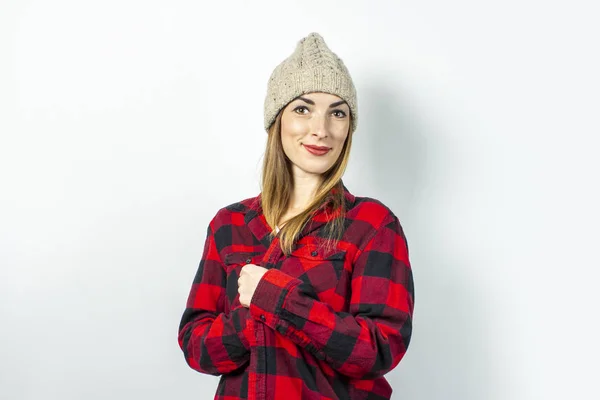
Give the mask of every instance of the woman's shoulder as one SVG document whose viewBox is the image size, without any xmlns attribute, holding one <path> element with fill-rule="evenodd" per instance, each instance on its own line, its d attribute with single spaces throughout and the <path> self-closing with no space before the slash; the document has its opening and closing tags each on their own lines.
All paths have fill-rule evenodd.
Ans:
<svg viewBox="0 0 600 400">
<path fill-rule="evenodd" d="M 258 211 L 259 206 L 260 202 L 260 193 L 258 195 L 240 200 L 225 206 L 220 209 L 219 212 L 224 213 L 245 213 L 251 211 Z"/>
<path fill-rule="evenodd" d="M 374 238 L 379 237 L 379 240 L 396 240 L 393 231 L 403 236 L 403 231 L 399 221 L 391 206 L 377 198 L 369 196 L 355 196 L 353 204 L 349 204 L 346 210 L 344 240 L 353 243 L 357 249 L 362 251 Z"/>
<path fill-rule="evenodd" d="M 217 210 L 217 211 L 211 220 L 211 226 L 214 225 L 217 227 L 226 223 L 230 223 L 235 216 L 238 218 L 244 218 L 246 214 L 259 211 L 258 209 L 260 194 L 252 197 L 246 198 L 224 206 Z"/>
<path fill-rule="evenodd" d="M 380 226 L 385 225 L 398 218 L 391 207 L 377 198 L 365 196 L 354 196 L 354 203 L 346 210 L 346 218 L 353 220 L 358 220 L 363 221 L 371 225 L 374 229 L 378 229 Z"/>
</svg>

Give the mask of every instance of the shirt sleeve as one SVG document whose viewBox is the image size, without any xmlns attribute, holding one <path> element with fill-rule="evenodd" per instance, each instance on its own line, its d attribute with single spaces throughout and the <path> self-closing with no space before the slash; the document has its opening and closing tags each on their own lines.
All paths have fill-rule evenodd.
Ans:
<svg viewBox="0 0 600 400">
<path fill-rule="evenodd" d="M 244 333 L 246 326 L 246 322 L 250 315 L 248 308 L 240 306 L 226 314 L 224 306 L 227 302 L 226 289 L 227 276 L 215 243 L 215 239 L 209 223 L 202 257 L 191 288 L 184 313 L 179 326 L 178 341 L 187 362 L 190 367 L 200 372 L 212 375 L 219 375 L 231 372 L 239 368 L 248 362 L 250 357 L 250 345 Z"/>
<path fill-rule="evenodd" d="M 392 213 L 357 252 L 354 257 L 349 312 L 336 312 L 329 304 L 322 302 L 310 295 L 311 291 L 305 282 L 276 269 L 270 269 L 259 282 L 250 304 L 250 311 L 252 316 L 288 337 L 298 345 L 310 351 L 320 360 L 324 360 L 336 371 L 351 378 L 362 379 L 371 379 L 384 375 L 395 367 L 405 355 L 411 338 L 414 301 L 413 277 L 408 255 L 408 245 L 398 218 Z"/>
</svg>

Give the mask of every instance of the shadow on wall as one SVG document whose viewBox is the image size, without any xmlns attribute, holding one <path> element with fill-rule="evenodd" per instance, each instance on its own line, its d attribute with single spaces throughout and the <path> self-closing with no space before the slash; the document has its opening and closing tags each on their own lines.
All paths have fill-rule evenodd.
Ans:
<svg viewBox="0 0 600 400">
<path fill-rule="evenodd" d="M 464 259 L 444 245 L 444 232 L 432 216 L 445 214 L 451 211 L 444 208 L 444 198 L 440 198 L 444 190 L 437 184 L 447 179 L 458 179 L 447 174 L 439 166 L 453 155 L 446 154 L 441 142 L 444 132 L 438 132 L 418 120 L 429 113 L 417 109 L 408 98 L 401 96 L 405 91 L 397 87 L 382 84 L 361 89 L 361 131 L 368 133 L 365 164 L 373 168 L 367 174 L 372 181 L 374 192 L 385 194 L 384 202 L 397 214 L 406 230 L 415 284 L 415 304 L 412 339 L 406 356 L 397 367 L 386 376 L 394 389 L 393 398 L 404 398 L 416 400 L 477 400 L 492 398 L 489 388 L 491 373 L 491 338 L 485 322 L 488 317 L 474 280 L 465 274 Z M 444 154 L 437 163 L 434 155 Z"/>
</svg>

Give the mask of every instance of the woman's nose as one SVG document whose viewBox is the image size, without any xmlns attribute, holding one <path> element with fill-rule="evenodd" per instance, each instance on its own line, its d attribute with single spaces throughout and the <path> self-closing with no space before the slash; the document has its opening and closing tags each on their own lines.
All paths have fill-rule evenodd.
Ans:
<svg viewBox="0 0 600 400">
<path fill-rule="evenodd" d="M 320 137 L 326 137 L 328 134 L 327 120 L 326 116 L 315 116 L 313 119 L 313 123 L 311 127 L 312 133 Z"/>
</svg>

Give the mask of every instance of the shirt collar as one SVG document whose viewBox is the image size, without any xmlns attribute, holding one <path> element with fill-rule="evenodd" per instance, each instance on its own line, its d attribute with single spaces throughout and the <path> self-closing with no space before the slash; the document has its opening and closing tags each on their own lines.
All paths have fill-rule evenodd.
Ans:
<svg viewBox="0 0 600 400">
<path fill-rule="evenodd" d="M 270 236 L 271 228 L 268 224 L 262 212 L 262 207 L 260 203 L 261 194 L 259 194 L 250 204 L 244 218 L 246 224 L 254 236 L 267 248 L 270 246 L 272 240 Z M 323 205 L 305 226 L 298 239 L 311 233 L 317 230 L 334 218 L 339 215 L 339 210 L 332 212 L 329 204 L 329 200 L 332 195 L 336 193 L 337 188 L 333 188 L 327 198 Z M 342 181 L 346 210 L 351 209 L 355 202 L 355 196 L 350 192 Z M 328 208 L 329 212 L 325 212 L 325 208 Z"/>
</svg>

